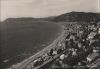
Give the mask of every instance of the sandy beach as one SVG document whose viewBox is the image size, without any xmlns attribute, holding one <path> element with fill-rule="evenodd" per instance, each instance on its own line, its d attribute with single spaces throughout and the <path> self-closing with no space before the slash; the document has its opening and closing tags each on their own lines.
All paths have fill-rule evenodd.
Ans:
<svg viewBox="0 0 100 69">
<path fill-rule="evenodd" d="M 49 45 L 40 51 L 38 52 L 34 55 L 28 58 L 21 62 L 11 66 L 12 67 L 6 69 L 25 69 L 27 65 L 31 63 L 33 61 L 38 57 L 41 56 L 49 50 L 57 45 L 58 42 L 62 42 L 63 38 L 64 40 L 64 35 L 65 31 L 64 30 L 64 26 L 62 26 L 61 32 L 57 33 L 59 34 L 58 38 L 57 38 Z"/>
</svg>

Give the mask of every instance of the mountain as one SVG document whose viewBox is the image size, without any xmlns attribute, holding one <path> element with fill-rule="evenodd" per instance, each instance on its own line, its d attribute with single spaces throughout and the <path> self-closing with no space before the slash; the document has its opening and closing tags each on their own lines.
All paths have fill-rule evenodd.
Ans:
<svg viewBox="0 0 100 69">
<path fill-rule="evenodd" d="M 23 21 L 30 21 L 37 20 L 35 18 L 27 17 L 24 17 L 20 18 L 9 18 L 2 22 L 6 23 L 10 22 Z"/>
<path fill-rule="evenodd" d="M 51 17 L 39 18 L 25 17 L 17 18 L 9 18 L 4 21 L 3 22 L 3 23 L 16 22 L 28 22 L 41 21 L 51 21 L 56 17 L 54 16 Z"/>
<path fill-rule="evenodd" d="M 42 18 L 35 18 L 29 17 L 15 18 L 9 18 L 2 22 L 5 23 L 7 23 L 14 22 L 12 23 L 16 22 L 14 23 L 19 22 L 29 22 L 38 21 L 42 21 L 55 22 L 75 22 L 82 23 L 80 22 L 84 23 L 82 22 L 87 23 L 91 23 L 95 21 L 95 22 L 99 22 L 100 20 L 100 13 L 86 12 L 77 12 L 74 11 L 67 13 L 57 16 L 48 17 Z"/>
<path fill-rule="evenodd" d="M 100 21 L 100 13 L 96 13 L 88 12 L 68 12 L 70 13 L 66 13 L 61 15 L 54 18 L 53 21 L 60 22 L 83 22 L 81 21 L 86 22 L 91 22 L 96 21 L 96 22 Z"/>
</svg>

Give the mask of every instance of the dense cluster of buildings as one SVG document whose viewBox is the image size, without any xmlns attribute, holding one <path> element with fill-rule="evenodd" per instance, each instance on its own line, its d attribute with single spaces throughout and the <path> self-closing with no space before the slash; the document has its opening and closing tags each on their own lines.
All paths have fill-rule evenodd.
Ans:
<svg viewBox="0 0 100 69">
<path fill-rule="evenodd" d="M 72 25 L 66 25 L 64 30 L 65 30 L 64 40 L 62 42 L 58 42 L 55 47 L 52 48 L 46 52 L 41 56 L 40 56 L 33 61 L 27 66 L 26 65 L 26 69 L 96 69 L 94 68 L 98 69 L 98 65 L 100 65 L 100 26 L 98 25 L 93 24 L 89 25 L 81 25 L 76 24 Z M 69 27 L 66 27 L 67 26 Z"/>
<path fill-rule="evenodd" d="M 65 44 L 66 48 L 67 46 L 67 52 L 65 52 L 56 60 L 55 61 L 51 66 L 50 69 L 64 69 L 62 68 L 71 69 L 79 69 L 77 68 L 84 69 L 91 69 L 95 68 L 93 69 L 97 68 L 96 69 L 99 67 L 94 64 L 98 64 L 98 63 L 99 61 L 97 62 L 95 61 L 99 60 L 100 60 L 100 26 L 98 25 L 90 24 L 92 25 L 86 25 L 82 26 L 82 25 L 78 27 L 80 27 L 76 33 L 74 32 L 73 34 L 72 30 L 67 37 L 66 35 Z M 100 63 L 99 63 L 99 66 L 100 64 Z"/>
</svg>

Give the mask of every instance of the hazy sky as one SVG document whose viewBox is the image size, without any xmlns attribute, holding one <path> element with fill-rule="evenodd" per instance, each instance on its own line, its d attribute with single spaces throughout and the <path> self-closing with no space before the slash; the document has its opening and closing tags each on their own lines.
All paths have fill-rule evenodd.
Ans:
<svg viewBox="0 0 100 69">
<path fill-rule="evenodd" d="M 13 18 L 20 17 L 37 17 L 35 18 L 40 17 L 45 17 L 59 15 L 63 13 L 69 12 L 72 11 L 78 11 L 93 12 L 100 12 L 99 5 L 99 0 L 1 0 L 1 17 L 0 19 L 3 20 L 7 18 L 11 18 L 15 17 Z"/>
</svg>

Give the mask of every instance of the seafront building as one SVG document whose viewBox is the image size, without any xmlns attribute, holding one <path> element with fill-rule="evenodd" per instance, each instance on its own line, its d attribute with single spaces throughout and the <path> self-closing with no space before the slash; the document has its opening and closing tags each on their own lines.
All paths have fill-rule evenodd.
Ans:
<svg viewBox="0 0 100 69">
<path fill-rule="evenodd" d="M 60 40 L 62 41 L 56 43 L 56 45 L 52 48 L 46 51 L 43 55 L 38 57 L 25 67 L 21 69 L 65 69 L 63 68 L 68 69 L 96 69 L 94 68 L 99 69 L 98 66 L 99 61 L 100 62 L 99 58 L 100 60 L 100 27 L 99 25 L 95 26 L 94 24 L 88 25 L 80 25 L 76 24 L 72 25 L 73 24 L 67 25 L 69 24 L 65 25 L 63 26 L 65 26 L 64 31 L 65 29 L 64 37 L 63 35 L 64 39 Z M 93 66 L 96 65 L 97 65 L 97 66 Z M 14 69 L 13 67 L 12 69 Z"/>
</svg>

